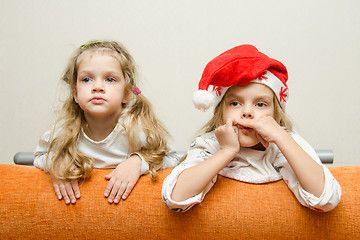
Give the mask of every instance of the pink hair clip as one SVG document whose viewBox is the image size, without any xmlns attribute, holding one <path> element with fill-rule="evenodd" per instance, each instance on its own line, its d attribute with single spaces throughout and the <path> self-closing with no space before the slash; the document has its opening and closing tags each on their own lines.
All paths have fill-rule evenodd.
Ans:
<svg viewBox="0 0 360 240">
<path fill-rule="evenodd" d="M 141 93 L 141 91 L 138 87 L 134 87 L 134 91 L 135 95 L 137 95 Z"/>
</svg>

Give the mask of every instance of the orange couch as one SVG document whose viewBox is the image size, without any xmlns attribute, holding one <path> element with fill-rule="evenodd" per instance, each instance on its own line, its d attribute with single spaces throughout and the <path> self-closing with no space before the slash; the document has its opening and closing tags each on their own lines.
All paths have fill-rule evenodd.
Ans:
<svg viewBox="0 0 360 240">
<path fill-rule="evenodd" d="M 81 183 L 80 188 L 82 196 L 75 205 L 65 205 L 63 201 L 58 201 L 53 191 L 50 177 L 42 171 L 29 166 L 11 165 L 1 164 L 0 169 L 0 239 L 7 239 L 360 239 L 360 166 L 329 167 L 329 168 L 342 187 L 343 193 L 341 201 L 335 210 L 325 213 L 315 212 L 300 205 L 282 181 L 262 185 L 248 184 L 225 178 L 220 176 L 215 186 L 208 194 L 203 202 L 184 213 L 179 213 L 169 210 L 162 201 L 161 196 L 162 181 L 172 170 L 163 170 L 159 172 L 159 179 L 153 183 L 148 176 L 141 177 L 128 199 L 117 204 L 109 204 L 103 195 L 107 182 L 103 176 L 112 171 L 95 169 L 90 180 Z"/>
</svg>

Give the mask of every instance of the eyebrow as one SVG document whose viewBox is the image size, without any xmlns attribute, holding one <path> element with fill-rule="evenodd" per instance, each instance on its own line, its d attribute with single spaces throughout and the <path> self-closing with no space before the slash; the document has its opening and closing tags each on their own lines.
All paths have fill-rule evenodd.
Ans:
<svg viewBox="0 0 360 240">
<path fill-rule="evenodd" d="M 105 71 L 106 75 L 117 75 L 122 76 L 122 73 L 115 71 L 106 71 L 106 73 Z M 81 70 L 83 71 L 78 71 L 77 75 L 78 73 L 78 75 L 82 74 L 89 75 L 87 74 L 91 74 L 94 73 L 90 70 Z"/>
</svg>

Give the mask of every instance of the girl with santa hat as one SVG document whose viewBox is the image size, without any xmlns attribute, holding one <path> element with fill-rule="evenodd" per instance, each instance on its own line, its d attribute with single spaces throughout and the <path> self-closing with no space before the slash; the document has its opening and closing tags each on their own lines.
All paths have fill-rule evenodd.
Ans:
<svg viewBox="0 0 360 240">
<path fill-rule="evenodd" d="M 195 107 L 206 112 L 211 106 L 215 106 L 213 118 L 203 127 L 203 134 L 195 139 L 181 162 L 164 181 L 162 191 L 163 200 L 170 209 L 182 212 L 203 201 L 206 194 L 214 186 L 218 174 L 244 182 L 258 184 L 277 181 L 283 179 L 296 198 L 302 205 L 318 211 L 329 211 L 335 208 L 341 199 L 341 187 L 328 169 L 321 162 L 314 149 L 297 133 L 293 129 L 290 121 L 285 114 L 285 107 L 289 92 L 287 84 L 288 75 L 286 67 L 280 62 L 260 52 L 253 45 L 240 45 L 221 54 L 209 62 L 205 68 L 199 84 L 199 89 L 194 95 L 193 100 Z"/>
</svg>

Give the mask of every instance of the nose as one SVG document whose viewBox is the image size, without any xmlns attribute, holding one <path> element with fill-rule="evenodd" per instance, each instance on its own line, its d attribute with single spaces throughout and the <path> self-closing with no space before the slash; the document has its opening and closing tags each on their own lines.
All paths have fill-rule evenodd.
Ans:
<svg viewBox="0 0 360 240">
<path fill-rule="evenodd" d="M 241 117 L 245 119 L 252 119 L 254 116 L 253 110 L 249 107 L 244 107 L 243 112 L 242 110 L 242 115 Z"/>
<path fill-rule="evenodd" d="M 99 80 L 95 80 L 93 83 L 92 90 L 92 92 L 104 92 L 104 85 L 103 81 Z"/>
<path fill-rule="evenodd" d="M 250 113 L 243 113 L 242 117 L 245 118 L 253 118 L 253 115 Z"/>
</svg>

